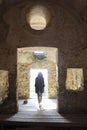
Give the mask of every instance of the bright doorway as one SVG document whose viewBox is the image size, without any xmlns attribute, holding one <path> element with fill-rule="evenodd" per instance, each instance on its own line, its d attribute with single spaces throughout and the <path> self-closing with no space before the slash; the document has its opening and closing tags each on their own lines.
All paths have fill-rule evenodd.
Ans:
<svg viewBox="0 0 87 130">
<path fill-rule="evenodd" d="M 30 74 L 30 82 L 29 86 L 30 90 L 30 98 L 33 98 L 31 99 L 36 98 L 37 98 L 37 96 L 35 92 L 35 79 L 40 71 L 43 75 L 45 84 L 45 86 L 43 96 L 43 98 L 48 98 L 48 70 L 46 69 L 33 69 L 31 68 L 29 72 Z"/>
</svg>

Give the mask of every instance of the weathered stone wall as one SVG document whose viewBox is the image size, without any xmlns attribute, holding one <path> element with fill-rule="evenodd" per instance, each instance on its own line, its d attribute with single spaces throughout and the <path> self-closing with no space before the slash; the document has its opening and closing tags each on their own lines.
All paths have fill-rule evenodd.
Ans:
<svg viewBox="0 0 87 130">
<path fill-rule="evenodd" d="M 57 74 L 56 70 L 57 62 L 56 58 L 57 60 L 56 54 L 57 56 L 57 50 L 56 48 L 46 47 L 32 47 L 28 48 L 20 48 L 18 49 L 17 62 L 18 63 L 17 66 L 17 82 L 18 92 L 19 98 L 29 98 L 30 96 L 30 85 L 29 87 L 30 81 L 30 77 L 29 72 L 31 68 L 34 69 L 47 69 L 48 71 L 48 98 L 56 98 L 57 94 L 57 87 L 58 89 L 57 83 L 58 81 L 56 79 L 57 75 L 55 74 Z M 46 58 L 42 60 L 40 60 L 35 57 L 34 58 L 33 52 L 37 50 L 40 50 L 45 52 L 46 54 Z M 53 53 L 53 54 L 51 53 L 52 51 Z"/>
<path fill-rule="evenodd" d="M 8 97 L 9 89 L 9 84 L 8 80 L 9 82 L 8 77 L 8 71 L 4 70 L 0 70 L 0 104 L 4 104 L 3 103 L 6 99 Z"/>
<path fill-rule="evenodd" d="M 80 5 L 74 7 L 75 0 L 69 7 L 69 3 L 67 0 L 67 5 L 65 2 L 61 1 L 62 4 L 58 3 L 57 2 L 56 0 L 52 1 L 47 0 L 41 1 L 35 1 L 29 0 L 31 1 L 23 1 L 16 3 L 18 2 L 13 2 L 13 4 L 10 3 L 10 7 L 8 8 L 9 3 L 3 6 L 3 8 L 0 8 L 2 13 L 1 12 L 0 23 L 0 69 L 5 69 L 9 71 L 9 93 L 10 93 L 8 98 L 4 105 L 0 105 L 0 112 L 15 112 L 17 109 L 16 79 L 17 75 L 16 76 L 17 60 L 17 48 L 24 47 L 39 46 L 54 47 L 58 48 L 58 77 L 59 85 L 58 96 L 58 100 L 59 112 L 65 112 L 69 113 L 76 112 L 80 113 L 81 112 L 87 113 L 87 18 L 86 9 L 87 2 L 83 6 L 83 4 L 79 6 Z M 51 14 L 51 18 L 49 23 L 46 29 L 42 31 L 35 31 L 31 29 L 26 21 L 26 13 L 27 9 L 29 9 L 35 4 L 39 4 L 43 5 L 48 8 Z M 80 92 L 71 92 L 67 91 L 65 86 L 66 78 L 66 74 L 67 68 L 81 68 L 83 69 L 84 81 L 84 90 Z M 78 9 L 77 8 L 78 6 L 82 8 Z M 82 0 L 80 1 L 83 2 Z"/>
<path fill-rule="evenodd" d="M 83 73 L 83 69 L 79 68 L 78 69 L 76 68 L 71 69 L 73 68 L 69 68 L 68 70 L 67 68 L 67 73 L 66 84 L 66 88 L 67 90 L 78 91 L 83 91 L 84 89 L 84 80 Z"/>
</svg>

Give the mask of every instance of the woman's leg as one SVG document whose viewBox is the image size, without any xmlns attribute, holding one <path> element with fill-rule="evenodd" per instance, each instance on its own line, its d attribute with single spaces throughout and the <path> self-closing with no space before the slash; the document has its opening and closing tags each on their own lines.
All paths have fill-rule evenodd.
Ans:
<svg viewBox="0 0 87 130">
<path fill-rule="evenodd" d="M 42 100 L 42 93 L 39 92 L 38 95 L 38 99 L 39 107 L 41 110 L 42 106 L 41 104 Z"/>
</svg>

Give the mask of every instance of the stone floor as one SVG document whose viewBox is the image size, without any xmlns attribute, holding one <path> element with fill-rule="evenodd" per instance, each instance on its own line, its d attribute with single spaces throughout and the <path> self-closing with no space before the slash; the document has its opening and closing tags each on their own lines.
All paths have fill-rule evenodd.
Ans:
<svg viewBox="0 0 87 130">
<path fill-rule="evenodd" d="M 27 104 L 25 100 L 21 100 L 18 101 L 19 107 L 19 112 L 26 111 L 35 111 L 39 110 L 38 103 L 37 99 L 28 99 L 27 102 Z M 56 110 L 57 108 L 57 100 L 55 99 L 43 99 L 42 102 L 42 110 Z M 24 102 L 25 101 L 25 104 Z"/>
<path fill-rule="evenodd" d="M 36 99 L 28 99 L 28 100 L 27 104 L 24 104 L 24 100 L 19 100 L 19 111 L 17 113 L 10 115 L 0 115 L 0 130 L 32 130 L 38 130 L 38 128 L 42 130 L 87 130 L 87 115 L 79 114 L 61 114 L 57 112 L 57 101 L 53 99 L 43 99 L 43 103 L 42 101 L 43 106 L 43 110 L 39 110 L 38 107 L 38 103 Z"/>
<path fill-rule="evenodd" d="M 39 110 L 38 103 L 37 99 L 28 99 L 27 102 L 26 101 L 24 105 L 24 101 L 26 100 L 20 100 L 18 101 L 19 107 L 19 111 L 17 113 L 10 115 L 0 115 L 0 128 L 1 126 L 0 130 L 9 130 L 7 129 L 14 130 L 38 130 L 38 128 L 39 126 L 39 129 L 44 130 L 44 129 L 47 130 L 74 130 L 73 128 L 77 127 L 76 128 L 76 130 L 81 127 L 82 128 L 77 130 L 87 130 L 87 114 L 64 114 L 58 113 L 57 109 L 57 100 L 55 99 L 43 99 L 42 102 L 43 109 L 41 110 Z"/>
</svg>

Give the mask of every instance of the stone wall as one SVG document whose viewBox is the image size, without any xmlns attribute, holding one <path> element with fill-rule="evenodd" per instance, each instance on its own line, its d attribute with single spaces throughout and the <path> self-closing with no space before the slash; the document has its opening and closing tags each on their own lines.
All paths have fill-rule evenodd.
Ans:
<svg viewBox="0 0 87 130">
<path fill-rule="evenodd" d="M 17 63 L 18 63 L 17 66 L 18 66 L 17 69 L 18 74 L 17 77 L 17 84 L 19 96 L 19 98 L 30 98 L 30 77 L 29 72 L 31 68 L 34 69 L 47 69 L 48 71 L 48 98 L 56 98 L 57 94 L 57 87 L 58 89 L 57 83 L 58 81 L 56 79 L 57 75 L 55 74 L 57 74 L 56 70 L 57 62 L 56 58 L 57 60 L 56 54 L 57 56 L 57 50 L 56 48 L 46 47 L 32 47 L 28 48 L 19 48 L 18 51 L 17 60 L 18 58 Z M 37 50 L 41 50 L 45 52 L 47 57 L 42 60 L 38 59 L 35 56 L 34 58 L 33 52 Z M 52 51 L 53 53 L 53 54 L 51 53 Z"/>
<path fill-rule="evenodd" d="M 78 69 L 76 68 L 68 68 L 67 71 L 66 85 L 66 87 L 67 90 L 78 91 L 83 91 L 84 89 L 84 80 L 83 73 L 83 69 L 79 68 Z"/>
<path fill-rule="evenodd" d="M 0 8 L 1 11 L 0 24 L 0 69 L 4 69 L 9 71 L 9 93 L 10 93 L 7 100 L 4 104 L 0 105 L 0 112 L 15 112 L 17 109 L 17 91 L 16 80 L 17 76 L 16 72 L 17 66 L 17 48 L 36 46 L 39 46 L 54 47 L 58 48 L 58 79 L 59 83 L 58 96 L 58 102 L 59 112 L 65 113 L 87 113 L 87 17 L 86 12 L 87 12 L 86 8 L 87 2 L 83 5 L 84 4 L 80 4 L 81 9 L 76 9 L 79 5 L 74 8 L 74 4 L 73 0 L 69 7 L 69 3 L 68 0 L 66 5 L 66 2 L 61 1 L 61 3 L 54 0 L 48 1 L 50 0 L 32 1 L 33 0 L 27 1 L 19 1 L 19 2 L 15 0 L 15 2 L 9 4 L 11 5 L 9 6 L 8 7 L 9 3 L 1 7 Z M 42 31 L 35 31 L 31 29 L 26 21 L 26 11 L 36 4 L 40 4 L 45 6 L 50 11 L 51 17 L 51 18 L 48 25 L 46 29 Z M 66 82 L 67 68 L 82 68 L 83 70 L 84 82 L 84 90 L 80 92 L 70 92 L 66 89 L 65 84 Z"/>
<path fill-rule="evenodd" d="M 3 104 L 4 100 L 5 101 L 8 96 L 9 90 L 9 83 L 8 80 L 9 82 L 8 77 L 9 79 L 8 75 L 8 71 L 4 70 L 0 70 L 0 104 Z"/>
</svg>

